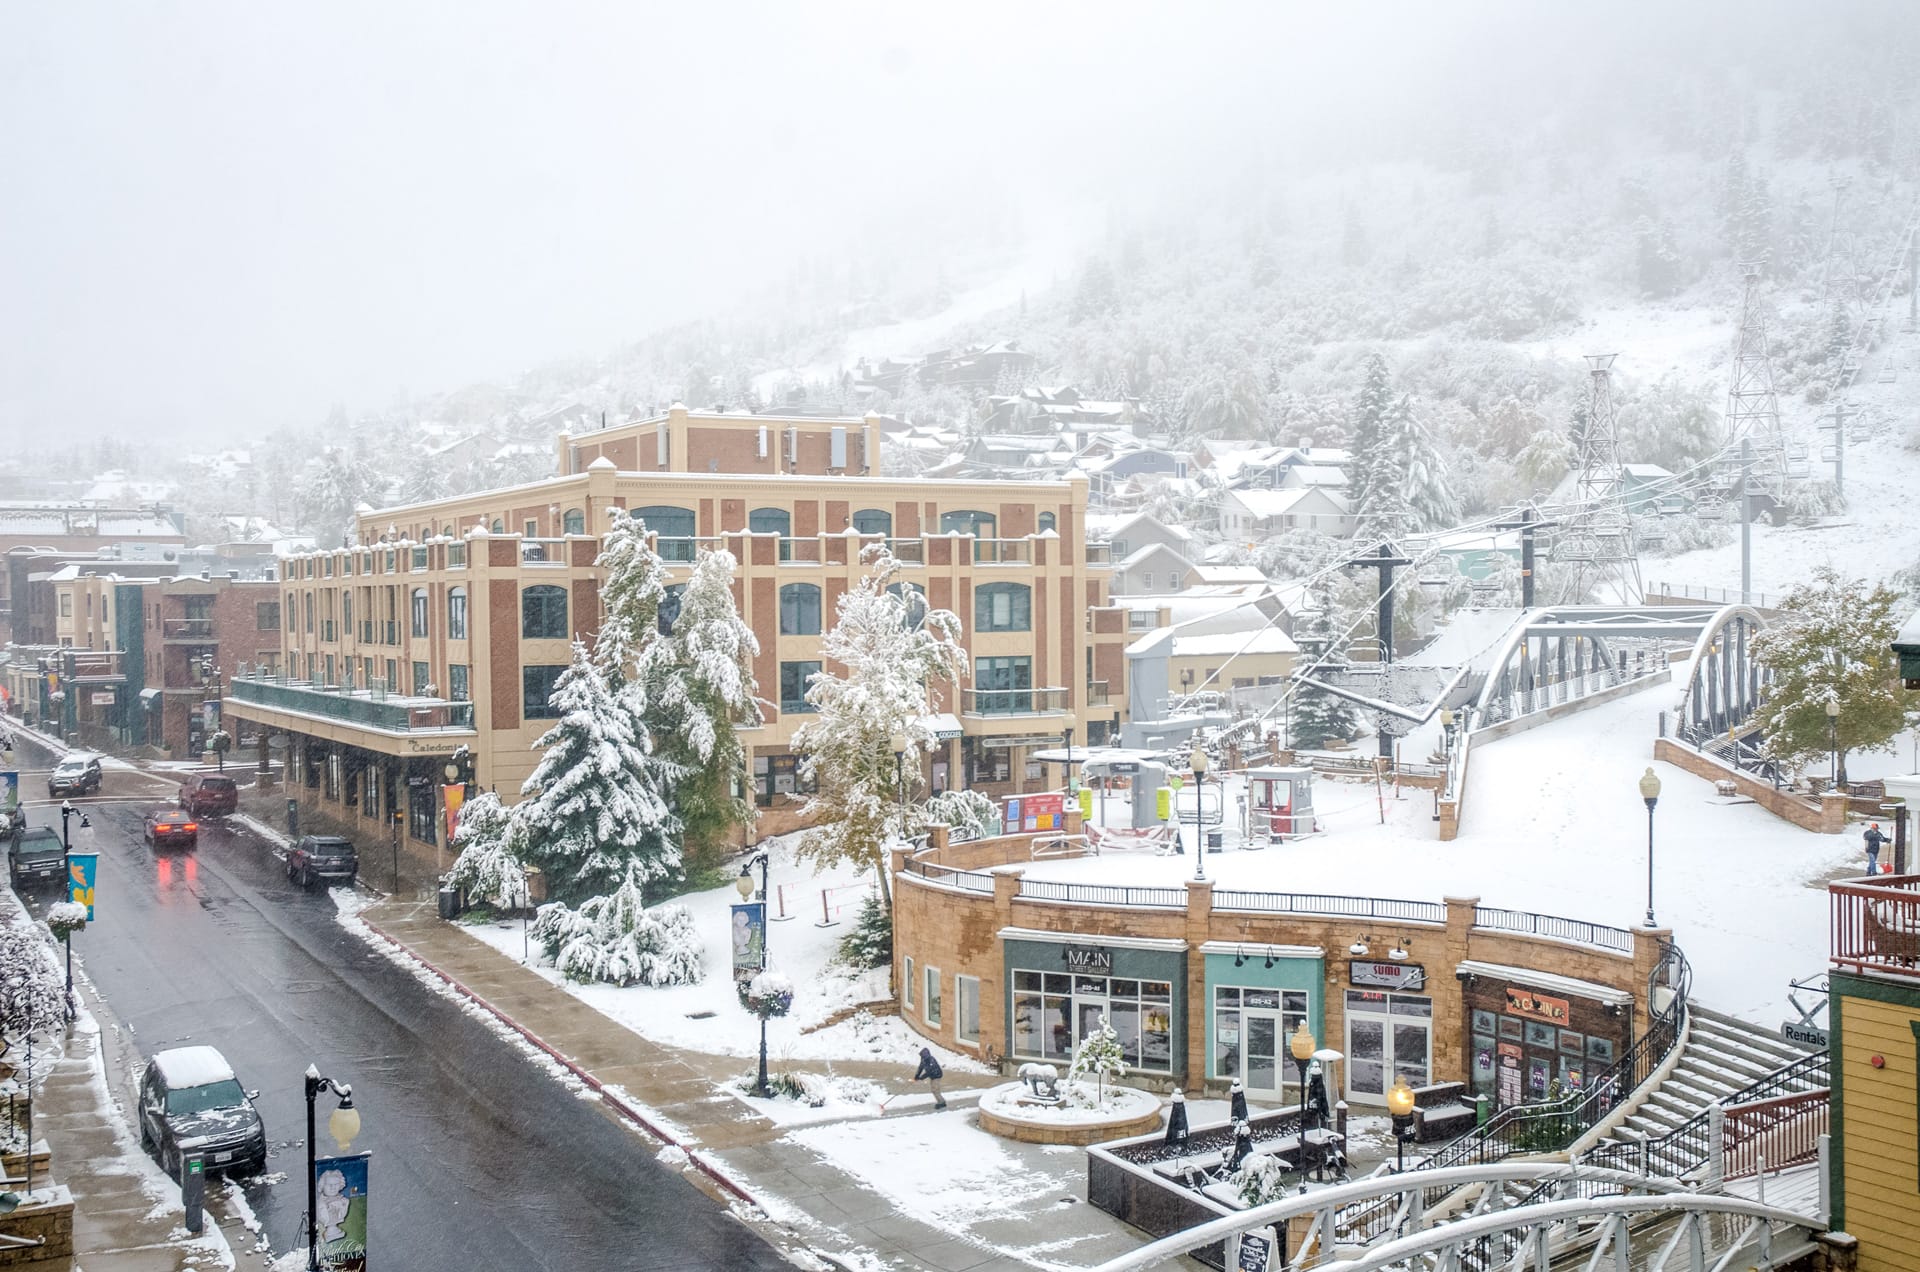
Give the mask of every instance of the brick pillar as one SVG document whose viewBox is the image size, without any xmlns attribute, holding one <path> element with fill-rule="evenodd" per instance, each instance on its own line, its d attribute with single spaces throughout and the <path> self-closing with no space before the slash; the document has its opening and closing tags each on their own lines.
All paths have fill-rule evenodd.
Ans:
<svg viewBox="0 0 1920 1272">
<path fill-rule="evenodd" d="M 929 846 L 937 858 L 942 858 L 950 843 L 950 827 L 943 825 L 934 825 L 929 832 Z"/>
<path fill-rule="evenodd" d="M 1207 1036 L 1209 1015 L 1205 985 L 1205 956 L 1201 948 L 1209 938 L 1213 905 L 1213 882 L 1209 880 L 1188 880 L 1185 885 L 1187 889 L 1186 927 L 1187 956 L 1186 1021 L 1186 1056 L 1183 1083 L 1186 1090 L 1196 1092 L 1203 1090 L 1206 1083 Z"/>
<path fill-rule="evenodd" d="M 1009 988 L 1005 965 L 1004 942 L 996 936 L 989 943 L 987 956 L 981 962 L 981 1036 L 983 1047 L 989 1043 L 1003 1060 L 1011 1052 Z M 994 873 L 995 934 L 1013 925 L 1013 907 L 1024 871 L 1016 868 L 999 870 Z"/>
<path fill-rule="evenodd" d="M 1820 812 L 1819 829 L 1821 833 L 1838 833 L 1846 829 L 1848 808 L 1850 803 L 1849 797 L 1844 792 L 1825 792 L 1820 797 Z"/>
<path fill-rule="evenodd" d="M 1469 1080 L 1470 1076 L 1466 1047 L 1468 1030 L 1463 984 L 1450 972 L 1470 956 L 1471 931 L 1479 897 L 1446 897 L 1443 902 L 1447 916 L 1441 957 L 1428 964 L 1428 991 L 1434 1002 L 1433 1049 L 1435 1061 L 1433 1079 Z"/>
<path fill-rule="evenodd" d="M 1635 1005 L 1634 1020 L 1636 1037 L 1642 1036 L 1649 1026 L 1651 1017 L 1648 1004 L 1644 1000 L 1649 979 L 1660 962 L 1663 944 L 1671 940 L 1673 930 L 1666 928 L 1650 928 L 1638 926 L 1633 929 L 1634 939 L 1634 985 Z"/>
</svg>

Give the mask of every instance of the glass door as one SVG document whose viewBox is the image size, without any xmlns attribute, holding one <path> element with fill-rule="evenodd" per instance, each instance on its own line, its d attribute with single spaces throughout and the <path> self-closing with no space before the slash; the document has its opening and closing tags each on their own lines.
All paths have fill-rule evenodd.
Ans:
<svg viewBox="0 0 1920 1272">
<path fill-rule="evenodd" d="M 1278 1095 L 1282 1079 L 1282 1073 L 1278 1055 L 1279 1015 L 1260 1012 L 1248 1012 L 1245 1016 L 1246 1039 L 1244 1048 L 1245 1066 L 1244 1085 L 1249 1093 Z"/>
<path fill-rule="evenodd" d="M 1388 1085 L 1386 1078 L 1387 1065 L 1385 1020 L 1381 1018 L 1356 1015 L 1349 1008 L 1347 1038 L 1348 1061 L 1347 1066 L 1349 1096 L 1374 1102 L 1383 1101 Z"/>
<path fill-rule="evenodd" d="M 1109 1016 L 1109 1005 L 1106 998 L 1091 998 L 1077 994 L 1074 999 L 1076 1031 L 1071 1048 L 1077 1050 L 1082 1040 L 1099 1029 L 1102 1017 Z"/>
</svg>

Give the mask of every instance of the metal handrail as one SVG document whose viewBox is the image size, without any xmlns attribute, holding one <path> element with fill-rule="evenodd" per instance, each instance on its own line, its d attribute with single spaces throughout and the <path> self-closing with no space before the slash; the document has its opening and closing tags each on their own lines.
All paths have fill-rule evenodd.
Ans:
<svg viewBox="0 0 1920 1272">
<path fill-rule="evenodd" d="M 908 860 L 904 866 L 905 871 L 933 883 L 960 887 L 966 890 L 991 894 L 994 890 L 994 875 L 989 873 L 965 871 L 931 862 Z"/>
<path fill-rule="evenodd" d="M 1019 899 L 1087 904 L 1112 904 L 1136 907 L 1151 907 L 1185 909 L 1188 896 L 1184 888 L 1125 887 L 1022 878 L 1018 894 Z"/>
<path fill-rule="evenodd" d="M 1214 909 L 1247 910 L 1441 924 L 1447 920 L 1445 903 L 1322 894 L 1274 893 L 1218 889 L 1213 895 Z"/>
<path fill-rule="evenodd" d="M 1515 911 L 1495 907 L 1475 906 L 1474 927 L 1479 928 L 1514 932 L 1579 943 L 1631 955 L 1634 949 L 1635 936 L 1631 930 L 1549 915 Z"/>
<path fill-rule="evenodd" d="M 1704 1165 L 1710 1152 L 1710 1124 L 1712 1108 L 1748 1103 L 1830 1087 L 1830 1053 L 1821 1051 L 1793 1060 L 1721 1099 L 1658 1138 L 1602 1144 L 1582 1155 L 1583 1163 L 1654 1174 L 1656 1165 L 1675 1177 Z"/>
</svg>

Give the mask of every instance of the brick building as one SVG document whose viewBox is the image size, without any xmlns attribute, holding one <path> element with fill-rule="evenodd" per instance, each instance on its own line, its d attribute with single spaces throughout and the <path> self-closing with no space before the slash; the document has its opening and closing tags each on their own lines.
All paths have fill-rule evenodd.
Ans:
<svg viewBox="0 0 1920 1272">
<path fill-rule="evenodd" d="M 186 541 L 180 525 L 167 511 L 153 506 L 138 508 L 76 505 L 72 503 L 19 502 L 0 505 L 0 558 L 18 549 L 75 554 L 92 554 L 126 545 L 140 544 L 152 549 L 182 548 Z M 12 570 L 0 574 L 0 614 L 12 615 L 16 587 Z M 13 636 L 16 643 L 37 643 L 18 633 Z"/>
</svg>

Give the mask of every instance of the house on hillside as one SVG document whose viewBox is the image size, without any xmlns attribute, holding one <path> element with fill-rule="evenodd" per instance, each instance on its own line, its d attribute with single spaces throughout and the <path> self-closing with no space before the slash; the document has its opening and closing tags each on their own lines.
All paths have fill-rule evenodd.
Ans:
<svg viewBox="0 0 1920 1272">
<path fill-rule="evenodd" d="M 1224 533 L 1244 540 L 1295 530 L 1310 530 L 1342 539 L 1353 533 L 1357 520 L 1349 501 L 1343 493 L 1319 487 L 1283 490 L 1251 489 L 1229 490 L 1221 498 L 1221 528 Z"/>
<path fill-rule="evenodd" d="M 1138 547 L 1124 558 L 1115 558 L 1110 592 L 1114 596 L 1163 592 L 1179 592 L 1194 582 L 1196 566 L 1187 556 L 1170 546 L 1149 542 Z"/>
</svg>

